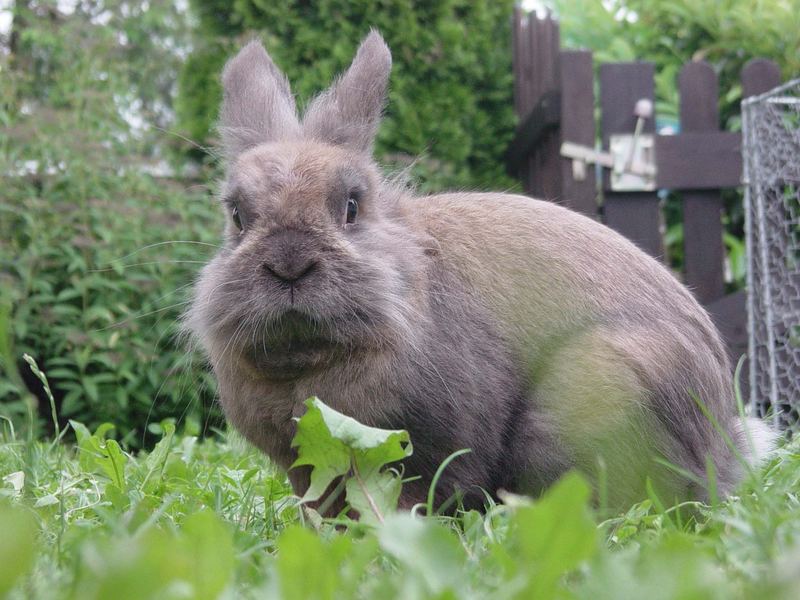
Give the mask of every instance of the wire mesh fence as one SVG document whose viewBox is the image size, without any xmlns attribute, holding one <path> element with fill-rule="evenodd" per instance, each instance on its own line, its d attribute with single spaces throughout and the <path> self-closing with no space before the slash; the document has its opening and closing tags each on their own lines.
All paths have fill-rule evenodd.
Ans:
<svg viewBox="0 0 800 600">
<path fill-rule="evenodd" d="M 777 427 L 797 429 L 800 413 L 800 78 L 743 102 L 743 125 L 745 185 L 745 204 L 747 220 L 748 287 L 748 322 L 750 373 L 750 404 L 758 415 L 770 417 Z"/>
</svg>

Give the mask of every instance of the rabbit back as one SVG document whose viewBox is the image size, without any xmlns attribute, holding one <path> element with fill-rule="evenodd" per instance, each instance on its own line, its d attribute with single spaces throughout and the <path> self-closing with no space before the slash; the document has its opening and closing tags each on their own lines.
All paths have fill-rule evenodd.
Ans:
<svg viewBox="0 0 800 600">
<path fill-rule="evenodd" d="M 714 461 L 718 489 L 730 492 L 744 472 L 737 454 L 746 453 L 732 387 L 732 370 L 724 346 L 708 314 L 664 266 L 611 229 L 554 204 L 506 194 L 445 194 L 410 201 L 420 225 L 435 239 L 440 260 L 463 279 L 493 315 L 499 338 L 505 341 L 525 392 L 529 423 L 545 424 L 558 464 L 575 466 L 596 478 L 603 477 L 619 504 L 641 495 L 646 477 L 659 481 L 666 495 L 679 498 L 704 494 L 700 481 L 706 481 L 707 457 Z M 537 481 L 535 457 L 519 458 L 520 487 L 525 488 L 525 479 Z M 536 456 L 542 453 L 529 433 L 530 425 L 519 433 Z M 678 469 L 692 474 L 694 479 L 676 475 Z M 662 465 L 663 460 L 679 468 L 671 470 Z"/>
</svg>

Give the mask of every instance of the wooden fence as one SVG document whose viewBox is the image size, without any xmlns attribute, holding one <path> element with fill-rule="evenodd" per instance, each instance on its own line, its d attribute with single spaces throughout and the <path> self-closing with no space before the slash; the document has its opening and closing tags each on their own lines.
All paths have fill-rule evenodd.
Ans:
<svg viewBox="0 0 800 600">
<path fill-rule="evenodd" d="M 513 31 L 514 103 L 520 124 L 507 153 L 508 172 L 520 179 L 527 194 L 554 201 L 599 220 L 628 237 L 651 255 L 662 259 L 664 246 L 661 207 L 657 189 L 679 191 L 683 201 L 684 265 L 683 280 L 710 313 L 724 337 L 734 361 L 747 351 L 745 293 L 725 294 L 721 188 L 740 186 L 742 177 L 741 134 L 719 131 L 717 76 L 710 65 L 701 61 L 684 64 L 677 81 L 680 94 L 680 134 L 659 136 L 655 131 L 653 64 L 644 62 L 599 65 L 600 128 L 596 130 L 593 59 L 590 51 L 560 49 L 559 23 L 550 17 L 540 18 L 517 9 L 514 14 Z M 772 61 L 756 59 L 746 64 L 741 75 L 743 98 L 764 92 L 780 84 L 780 71 Z M 605 164 L 600 182 L 596 180 L 596 163 Z M 600 133 L 603 148 L 595 150 L 596 131 Z M 636 171 L 631 178 L 624 174 L 627 169 Z"/>
</svg>

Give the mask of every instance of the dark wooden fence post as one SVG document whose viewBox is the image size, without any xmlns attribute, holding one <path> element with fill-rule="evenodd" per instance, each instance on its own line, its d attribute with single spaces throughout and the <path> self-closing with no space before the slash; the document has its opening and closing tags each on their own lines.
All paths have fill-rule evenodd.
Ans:
<svg viewBox="0 0 800 600">
<path fill-rule="evenodd" d="M 559 137 L 556 130 L 559 120 L 560 101 L 559 84 L 559 56 L 560 46 L 559 25 L 550 15 L 540 20 L 535 13 L 525 15 L 517 8 L 514 13 L 513 31 L 515 86 L 515 110 L 520 122 L 515 138 L 508 150 L 509 172 L 520 178 L 526 193 L 537 197 L 557 200 L 562 197 L 559 151 Z"/>
<path fill-rule="evenodd" d="M 719 190 L 706 190 L 688 189 L 683 192 L 683 211 L 685 282 L 701 303 L 705 304 L 724 296 L 724 252 L 722 218 L 722 200 Z M 718 93 L 717 77 L 711 66 L 703 61 L 684 64 L 678 79 L 680 94 L 680 116 L 681 132 L 694 132 L 715 131 L 719 130 Z"/>
<path fill-rule="evenodd" d="M 637 120 L 634 111 L 638 99 L 647 99 L 654 102 L 654 66 L 649 62 L 604 64 L 600 68 L 600 86 L 603 147 L 608 151 L 611 134 L 633 134 Z M 604 173 L 604 216 L 605 223 L 625 236 L 654 257 L 663 257 L 663 248 L 659 200 L 655 192 L 610 192 L 610 172 Z M 654 133 L 654 114 L 644 125 L 643 133 Z"/>
<path fill-rule="evenodd" d="M 562 142 L 571 142 L 592 148 L 595 144 L 594 95 L 592 53 L 584 50 L 562 51 L 560 55 L 560 140 L 558 153 Z M 560 163 L 561 197 L 556 199 L 572 209 L 594 218 L 598 217 L 597 190 L 594 164 L 586 164 L 585 178 L 581 181 L 573 179 L 572 160 L 562 157 Z"/>
<path fill-rule="evenodd" d="M 746 63 L 741 73 L 742 91 L 742 97 L 743 99 L 766 92 L 781 84 L 781 76 L 780 69 L 777 64 L 770 60 L 758 58 L 750 60 Z"/>
<path fill-rule="evenodd" d="M 538 18 L 533 12 L 530 16 L 530 32 L 532 36 L 531 42 L 535 53 L 536 83 L 534 97 L 534 101 L 555 102 L 544 97 L 549 92 L 556 92 L 559 88 L 559 79 L 557 59 L 560 48 L 559 24 L 549 14 L 543 19 Z M 561 197 L 562 192 L 559 171 L 558 146 L 558 135 L 551 129 L 545 132 L 536 151 L 530 159 L 529 186 L 534 195 L 541 198 L 554 200 Z M 558 107 L 550 107 L 556 111 Z"/>
<path fill-rule="evenodd" d="M 534 105 L 531 98 L 532 78 L 530 40 L 528 29 L 530 22 L 530 17 L 524 13 L 520 7 L 515 7 L 512 26 L 513 32 L 513 56 L 515 113 L 519 116 L 527 114 Z"/>
</svg>

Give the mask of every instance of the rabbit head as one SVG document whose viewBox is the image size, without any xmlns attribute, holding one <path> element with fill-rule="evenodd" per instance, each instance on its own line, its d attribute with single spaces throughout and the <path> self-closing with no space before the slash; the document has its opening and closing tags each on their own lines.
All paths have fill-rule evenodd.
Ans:
<svg viewBox="0 0 800 600">
<path fill-rule="evenodd" d="M 249 44 L 225 66 L 222 78 L 224 93 L 220 127 L 228 167 L 221 192 L 221 204 L 226 214 L 225 245 L 202 271 L 187 322 L 208 353 L 215 370 L 248 368 L 251 376 L 273 380 L 291 380 L 348 359 L 360 352 L 379 352 L 413 339 L 415 315 L 422 297 L 418 255 L 423 251 L 417 235 L 403 225 L 402 208 L 396 200 L 403 190 L 382 178 L 370 155 L 384 105 L 391 62 L 389 50 L 378 33 L 373 31 L 362 43 L 351 66 L 331 87 L 313 100 L 300 120 L 288 82 L 258 41 Z"/>
</svg>

